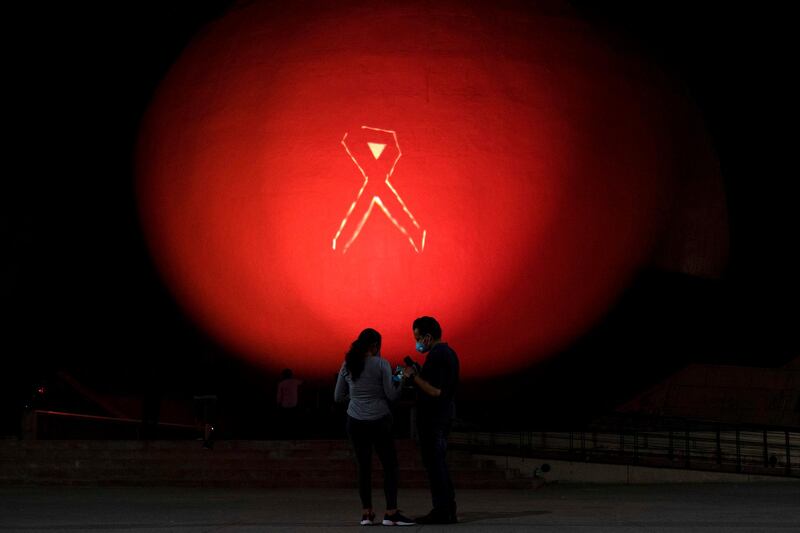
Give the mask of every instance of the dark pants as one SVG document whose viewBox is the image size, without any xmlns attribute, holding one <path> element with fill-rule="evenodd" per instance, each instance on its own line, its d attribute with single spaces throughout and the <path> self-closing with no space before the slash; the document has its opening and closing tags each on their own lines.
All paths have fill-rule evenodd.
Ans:
<svg viewBox="0 0 800 533">
<path fill-rule="evenodd" d="M 454 489 L 446 462 L 447 438 L 450 426 L 449 422 L 433 421 L 420 418 L 418 425 L 419 442 L 422 460 L 428 475 L 432 496 L 432 502 L 434 509 L 438 511 L 449 512 L 454 509 L 455 501 Z"/>
<path fill-rule="evenodd" d="M 372 508 L 371 490 L 372 484 L 371 476 L 372 470 L 372 452 L 373 446 L 384 469 L 384 490 L 387 509 L 397 509 L 398 464 L 396 452 L 391 430 L 393 421 L 390 414 L 378 420 L 372 421 L 363 421 L 347 416 L 347 432 L 353 445 L 357 463 L 359 493 L 363 508 Z"/>
</svg>

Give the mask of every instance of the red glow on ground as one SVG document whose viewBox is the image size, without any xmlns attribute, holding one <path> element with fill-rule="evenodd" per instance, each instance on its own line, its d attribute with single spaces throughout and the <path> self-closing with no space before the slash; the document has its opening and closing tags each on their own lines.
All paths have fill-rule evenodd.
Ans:
<svg viewBox="0 0 800 533">
<path fill-rule="evenodd" d="M 491 375 L 513 371 L 554 353 L 600 318 L 648 254 L 670 200 L 674 152 L 673 100 L 658 78 L 634 60 L 619 57 L 576 20 L 441 5 L 334 7 L 304 12 L 299 1 L 280 8 L 256 4 L 237 9 L 207 30 L 185 53 L 163 83 L 144 125 L 139 156 L 142 218 L 152 251 L 176 297 L 193 317 L 231 348 L 275 368 L 291 367 L 301 375 L 333 376 L 348 346 L 362 328 L 373 327 L 384 333 L 384 355 L 394 362 L 413 352 L 412 319 L 423 314 L 435 315 L 461 358 L 464 376 Z M 412 217 L 393 204 L 385 217 L 374 211 L 344 254 L 330 242 L 364 180 L 341 146 L 342 134 L 360 132 L 363 124 L 395 131 L 403 153 L 390 180 Z M 392 155 L 392 141 L 365 139 L 357 163 L 379 166 Z M 401 224 L 421 249 L 421 229 L 427 230 L 424 252 L 418 254 L 396 225 Z M 392 197 L 380 178 L 376 192 L 385 204 Z M 366 142 L 387 145 L 378 158 Z M 352 238 L 348 220 L 339 242 Z"/>
</svg>

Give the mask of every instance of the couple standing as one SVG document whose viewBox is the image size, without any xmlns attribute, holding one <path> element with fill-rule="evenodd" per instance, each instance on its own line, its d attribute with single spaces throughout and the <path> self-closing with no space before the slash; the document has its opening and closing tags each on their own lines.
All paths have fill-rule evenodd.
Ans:
<svg viewBox="0 0 800 533">
<path fill-rule="evenodd" d="M 457 522 L 454 490 L 445 459 L 448 434 L 453 415 L 453 399 L 458 384 L 459 362 L 456 354 L 442 339 L 441 327 L 434 318 L 425 316 L 414 320 L 412 327 L 417 351 L 427 354 L 424 364 L 418 373 L 412 366 L 404 368 L 403 378 L 410 381 L 417 387 L 417 419 L 420 450 L 431 488 L 433 509 L 428 515 L 413 520 L 402 515 L 397 507 L 398 463 L 392 433 L 392 416 L 389 404 L 399 398 L 402 391 L 402 384 L 392 379 L 392 370 L 388 361 L 380 357 L 381 335 L 373 329 L 365 329 L 351 345 L 337 379 L 334 399 L 339 402 L 350 400 L 347 412 L 347 432 L 352 442 L 358 465 L 358 484 L 362 507 L 361 525 L 373 525 L 375 518 L 371 498 L 371 481 L 372 447 L 376 452 L 384 469 L 384 489 L 387 506 L 382 525 L 444 524 Z"/>
</svg>

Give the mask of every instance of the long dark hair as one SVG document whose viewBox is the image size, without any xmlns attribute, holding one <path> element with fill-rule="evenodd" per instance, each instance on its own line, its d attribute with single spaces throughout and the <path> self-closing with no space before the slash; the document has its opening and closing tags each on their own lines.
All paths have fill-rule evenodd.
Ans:
<svg viewBox="0 0 800 533">
<path fill-rule="evenodd" d="M 366 352 L 373 344 L 377 344 L 377 348 L 380 349 L 381 343 L 381 334 L 372 328 L 368 328 L 363 330 L 355 341 L 353 341 L 350 348 L 346 354 L 345 361 L 346 370 L 350 373 L 352 380 L 356 381 L 363 371 L 365 366 Z"/>
</svg>

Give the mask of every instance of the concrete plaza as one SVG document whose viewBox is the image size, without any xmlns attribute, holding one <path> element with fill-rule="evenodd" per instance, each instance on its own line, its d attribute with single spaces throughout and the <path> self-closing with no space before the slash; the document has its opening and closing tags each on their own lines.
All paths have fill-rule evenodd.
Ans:
<svg viewBox="0 0 800 533">
<path fill-rule="evenodd" d="M 561 531 L 736 532 L 800 531 L 800 483 L 794 482 L 733 484 L 596 485 L 550 484 L 536 491 L 463 490 L 458 492 L 460 524 L 451 526 L 411 526 L 408 531 Z M 49 532 L 57 531 L 80 532 L 118 531 L 159 532 L 353 531 L 359 528 L 360 507 L 355 490 L 327 489 L 229 489 L 150 487 L 6 487 L 0 487 L 0 531 Z M 430 508 L 428 491 L 416 489 L 400 491 L 400 506 L 410 516 L 424 514 Z M 383 493 L 376 489 L 374 496 L 377 511 L 382 512 Z"/>
</svg>

